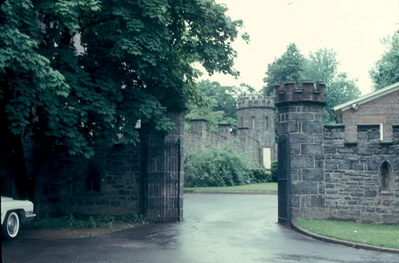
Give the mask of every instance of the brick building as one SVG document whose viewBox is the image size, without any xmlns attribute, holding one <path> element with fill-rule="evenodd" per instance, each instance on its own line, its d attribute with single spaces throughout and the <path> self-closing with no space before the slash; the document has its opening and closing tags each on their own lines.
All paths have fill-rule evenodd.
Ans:
<svg viewBox="0 0 399 263">
<path fill-rule="evenodd" d="M 399 125 L 399 82 L 394 84 L 343 104 L 334 107 L 338 122 L 342 123 L 346 126 L 345 135 L 347 141 L 355 141 L 357 137 L 357 125 L 363 125 L 367 126 L 370 125 L 378 125 L 380 128 L 380 140 L 390 142 L 392 141 L 393 131 L 393 126 Z"/>
</svg>

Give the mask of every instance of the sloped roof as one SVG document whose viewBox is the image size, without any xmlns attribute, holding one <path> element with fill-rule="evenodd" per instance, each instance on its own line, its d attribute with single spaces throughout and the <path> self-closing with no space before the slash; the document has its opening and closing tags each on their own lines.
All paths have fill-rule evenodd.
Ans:
<svg viewBox="0 0 399 263">
<path fill-rule="evenodd" d="M 353 107 L 353 105 L 360 105 L 376 99 L 383 96 L 391 93 L 395 91 L 399 90 L 399 82 L 398 82 L 384 88 L 371 93 L 365 95 L 356 99 L 350 101 L 336 106 L 333 109 L 335 113 L 342 112 L 347 110 Z"/>
</svg>

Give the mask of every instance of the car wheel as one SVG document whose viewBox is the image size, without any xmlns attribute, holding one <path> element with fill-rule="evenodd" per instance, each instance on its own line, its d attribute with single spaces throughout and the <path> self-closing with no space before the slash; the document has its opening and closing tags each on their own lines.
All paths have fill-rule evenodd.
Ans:
<svg viewBox="0 0 399 263">
<path fill-rule="evenodd" d="M 12 239 L 16 238 L 19 232 L 20 228 L 20 219 L 17 212 L 13 211 L 12 212 L 8 212 L 4 220 L 2 227 L 2 233 L 4 238 L 7 239 Z"/>
</svg>

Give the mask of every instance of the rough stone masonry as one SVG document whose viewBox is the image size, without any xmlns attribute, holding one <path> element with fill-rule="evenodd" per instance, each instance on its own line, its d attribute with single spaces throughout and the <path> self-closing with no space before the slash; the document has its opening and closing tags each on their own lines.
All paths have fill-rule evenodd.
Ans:
<svg viewBox="0 0 399 263">
<path fill-rule="evenodd" d="M 291 218 L 301 217 L 311 219 L 321 219 L 325 218 L 389 224 L 399 223 L 399 125 L 393 125 L 392 141 L 380 141 L 379 126 L 375 125 L 357 125 L 357 139 L 349 141 L 345 139 L 345 125 L 322 125 L 322 112 L 325 105 L 324 92 L 325 88 L 324 84 L 305 81 L 299 86 L 292 82 L 287 82 L 276 87 L 277 127 L 278 141 L 286 140 L 288 149 L 285 157 L 286 161 L 289 181 L 288 186 L 288 209 L 291 214 Z"/>
</svg>

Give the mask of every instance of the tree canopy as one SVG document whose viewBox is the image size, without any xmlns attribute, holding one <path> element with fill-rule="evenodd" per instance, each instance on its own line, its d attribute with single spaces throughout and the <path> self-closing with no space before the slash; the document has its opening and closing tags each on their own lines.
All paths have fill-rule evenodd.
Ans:
<svg viewBox="0 0 399 263">
<path fill-rule="evenodd" d="M 281 57 L 275 59 L 275 61 L 267 66 L 266 76 L 263 80 L 265 84 L 264 89 L 263 87 L 265 93 L 269 94 L 273 92 L 273 86 L 281 82 L 291 80 L 298 82 L 302 77 L 302 73 L 304 69 L 305 63 L 305 59 L 295 43 L 289 44 L 285 53 L 281 55 Z"/>
<path fill-rule="evenodd" d="M 232 124 L 233 129 L 237 126 L 236 111 L 236 100 L 238 97 L 247 93 L 253 93 L 254 89 L 248 85 L 242 84 L 240 88 L 233 86 L 224 86 L 217 82 L 212 82 L 208 80 L 204 80 L 198 83 L 198 90 L 199 94 L 203 99 L 199 105 L 193 104 L 189 105 L 188 112 L 186 116 L 187 119 L 204 119 L 208 121 L 208 127 L 211 132 L 217 132 L 218 130 L 217 124 L 221 123 Z"/>
<path fill-rule="evenodd" d="M 375 67 L 370 72 L 371 77 L 374 83 L 374 89 L 377 90 L 398 82 L 399 82 L 399 29 L 394 35 L 390 37 L 385 40 L 385 44 L 387 48 L 386 52 L 383 55 L 380 60 L 377 61 Z"/>
<path fill-rule="evenodd" d="M 109 0 L 57 0 L 9 0 L 1 5 L 0 14 L 0 115 L 3 127 L 15 137 L 30 133 L 34 138 L 45 139 L 48 145 L 66 147 L 71 154 L 82 154 L 89 158 L 93 153 L 93 144 L 117 141 L 128 143 L 137 143 L 139 133 L 134 129 L 136 121 L 140 119 L 142 123 L 153 122 L 158 130 L 168 130 L 171 126 L 165 114 L 167 110 L 184 110 L 188 99 L 196 99 L 195 82 L 199 72 L 191 65 L 197 61 L 211 74 L 218 72 L 236 75 L 233 64 L 236 53 L 230 45 L 237 37 L 241 21 L 233 21 L 226 14 L 226 8 L 212 0 L 129 0 L 125 1 Z"/>
<path fill-rule="evenodd" d="M 358 97 L 361 93 L 356 85 L 355 80 L 349 79 L 346 73 L 337 71 L 339 63 L 336 58 L 336 53 L 330 49 L 320 49 L 313 53 L 311 52 L 307 57 L 302 56 L 295 44 L 290 44 L 287 48 L 286 52 L 272 63 L 268 65 L 267 75 L 264 79 L 265 84 L 264 93 L 271 94 L 273 85 L 284 81 L 291 80 L 297 82 L 302 79 L 309 79 L 315 81 L 321 81 L 325 83 L 327 87 L 326 92 L 326 101 L 327 105 L 325 111 L 324 122 L 334 122 L 335 120 L 332 108 L 335 106 Z"/>
<path fill-rule="evenodd" d="M 360 96 L 360 91 L 357 86 L 355 80 L 348 78 L 346 73 L 337 71 L 339 63 L 336 58 L 336 53 L 330 49 L 319 49 L 314 53 L 310 53 L 306 61 L 303 73 L 303 78 L 318 81 L 323 81 L 326 85 L 326 104 L 324 118 L 324 122 L 335 122 L 335 116 L 333 111 L 333 107 L 356 98 Z"/>
</svg>

